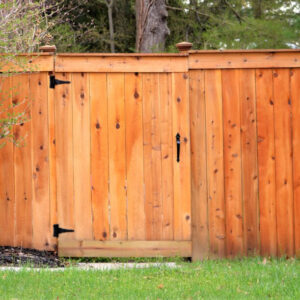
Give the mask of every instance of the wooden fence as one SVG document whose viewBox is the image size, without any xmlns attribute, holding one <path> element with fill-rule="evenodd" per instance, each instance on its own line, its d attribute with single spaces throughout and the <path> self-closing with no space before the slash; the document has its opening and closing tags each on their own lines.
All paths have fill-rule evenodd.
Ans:
<svg viewBox="0 0 300 300">
<path fill-rule="evenodd" d="M 30 59 L 32 65 L 36 65 L 40 71 L 1 78 L 1 96 L 7 99 L 5 105 L 21 103 L 25 98 L 28 102 L 7 111 L 27 109 L 28 121 L 13 128 L 16 139 L 25 138 L 25 145 L 20 148 L 8 142 L 0 151 L 0 244 L 50 250 L 58 248 L 59 254 L 67 256 L 164 256 L 181 255 L 197 259 L 256 254 L 278 256 L 300 255 L 300 163 L 297 157 L 300 150 L 300 88 L 300 50 L 266 50 L 262 51 L 192 51 L 175 54 L 45 54 Z M 53 237 L 53 224 L 75 231 Z M 57 79 L 71 82 L 50 88 L 49 81 L 54 74 Z"/>
</svg>

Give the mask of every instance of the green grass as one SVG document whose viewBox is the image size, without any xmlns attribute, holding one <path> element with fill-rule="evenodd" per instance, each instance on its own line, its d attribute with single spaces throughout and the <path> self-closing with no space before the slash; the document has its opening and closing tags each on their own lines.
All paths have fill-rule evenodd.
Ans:
<svg viewBox="0 0 300 300">
<path fill-rule="evenodd" d="M 272 260 L 264 261 L 258 258 L 251 259 L 206 261 L 201 263 L 189 263 L 183 262 L 179 263 L 180 268 L 170 269 L 165 267 L 159 268 L 125 270 L 105 271 L 82 271 L 69 268 L 62 272 L 50 272 L 46 270 L 36 271 L 31 271 L 22 270 L 21 272 L 5 271 L 0 271 L 0 299 L 7 299 L 130 299 L 261 299 L 300 299 L 300 260 Z"/>
<path fill-rule="evenodd" d="M 120 257 L 106 258 L 102 257 L 96 258 L 85 257 L 82 257 L 78 258 L 60 258 L 60 260 L 63 264 L 69 266 L 67 265 L 73 266 L 79 263 L 142 263 L 159 262 L 157 263 L 172 262 L 181 263 L 191 261 L 187 258 L 177 257 L 158 257 L 154 258 L 150 257 Z"/>
</svg>

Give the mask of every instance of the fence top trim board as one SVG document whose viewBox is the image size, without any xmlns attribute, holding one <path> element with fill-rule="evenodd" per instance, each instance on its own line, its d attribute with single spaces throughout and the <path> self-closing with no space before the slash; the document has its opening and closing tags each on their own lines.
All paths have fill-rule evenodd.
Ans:
<svg viewBox="0 0 300 300">
<path fill-rule="evenodd" d="M 122 55 L 104 56 L 106 55 L 95 56 L 67 55 L 56 55 L 55 70 L 57 72 L 188 72 L 188 60 L 186 56 L 179 55 L 173 56 L 168 55 L 164 56 L 160 55 L 149 55 L 145 56 L 129 55 Z"/>
<path fill-rule="evenodd" d="M 191 50 L 190 49 L 189 54 L 197 54 L 216 53 L 276 53 L 285 52 L 283 53 L 289 52 L 287 53 L 294 52 L 299 52 L 300 54 L 300 49 L 251 49 L 253 50 L 247 49 L 221 49 L 217 50 Z"/>
<path fill-rule="evenodd" d="M 13 72 L 32 71 L 32 72 L 37 71 L 43 72 L 44 71 L 53 71 L 54 69 L 54 60 L 53 55 L 46 53 L 34 53 L 30 54 L 19 54 L 18 57 L 20 57 L 20 62 L 16 63 L 12 62 L 9 62 L 9 59 L 5 62 L 1 61 L 1 57 L 5 56 L 5 54 L 0 54 L 0 66 L 1 72 L 9 72 L 7 71 Z M 26 60 L 28 60 L 28 63 L 26 63 Z M 2 62 L 5 64 L 3 65 L 2 66 Z"/>
<path fill-rule="evenodd" d="M 232 52 L 228 51 L 224 52 L 198 52 L 190 53 L 189 58 L 189 69 L 223 69 L 246 68 L 295 68 L 300 67 L 300 50 L 296 51 L 268 51 L 270 52 L 262 51 L 240 51 Z"/>
<path fill-rule="evenodd" d="M 256 50 L 192 50 L 187 52 L 177 53 L 128 53 L 124 54 L 96 53 L 44 53 L 20 54 L 20 57 L 28 58 L 29 63 L 26 67 L 33 71 L 78 72 L 179 72 L 186 72 L 190 69 L 224 69 L 247 68 L 300 68 L 300 49 L 266 49 L 258 49 Z M 12 69 L 15 71 L 22 71 L 21 67 L 5 64 L 0 71 L 5 72 Z"/>
<path fill-rule="evenodd" d="M 186 57 L 190 54 L 186 53 L 57 53 L 57 57 L 107 57 Z"/>
</svg>

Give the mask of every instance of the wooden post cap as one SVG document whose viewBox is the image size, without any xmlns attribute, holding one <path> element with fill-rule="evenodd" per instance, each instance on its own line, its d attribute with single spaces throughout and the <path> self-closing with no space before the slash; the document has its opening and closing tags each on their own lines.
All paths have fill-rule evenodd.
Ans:
<svg viewBox="0 0 300 300">
<path fill-rule="evenodd" d="M 39 48 L 40 52 L 49 53 L 55 53 L 56 51 L 56 46 L 54 45 L 44 45 L 46 46 L 42 46 Z"/>
<path fill-rule="evenodd" d="M 180 53 L 181 52 L 185 52 L 189 51 L 192 47 L 193 44 L 189 42 L 179 42 L 181 43 L 177 43 L 176 46 Z"/>
</svg>

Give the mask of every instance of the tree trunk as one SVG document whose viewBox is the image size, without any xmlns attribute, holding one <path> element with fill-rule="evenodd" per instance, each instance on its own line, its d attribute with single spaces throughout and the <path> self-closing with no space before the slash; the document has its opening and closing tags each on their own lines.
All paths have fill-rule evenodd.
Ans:
<svg viewBox="0 0 300 300">
<path fill-rule="evenodd" d="M 262 16 L 262 1 L 260 0 L 253 0 L 253 10 L 254 16 L 256 19 L 260 19 Z"/>
<path fill-rule="evenodd" d="M 136 52 L 160 52 L 164 51 L 166 38 L 170 33 L 167 23 L 168 12 L 167 12 L 165 0 L 136 0 Z"/>
<path fill-rule="evenodd" d="M 114 32 L 114 28 L 112 12 L 113 8 L 114 0 L 107 0 L 106 2 L 108 10 L 109 27 L 110 37 L 110 43 L 111 53 L 115 53 L 115 49 Z"/>
</svg>

